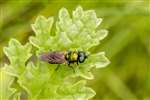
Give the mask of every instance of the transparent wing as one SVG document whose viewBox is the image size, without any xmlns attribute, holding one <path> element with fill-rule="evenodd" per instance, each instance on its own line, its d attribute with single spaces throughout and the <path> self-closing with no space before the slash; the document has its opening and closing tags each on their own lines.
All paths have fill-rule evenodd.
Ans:
<svg viewBox="0 0 150 100">
<path fill-rule="evenodd" d="M 51 64 L 61 64 L 66 63 L 65 54 L 64 52 L 50 52 L 48 53 L 44 53 L 40 55 L 40 60 L 45 61 Z"/>
</svg>

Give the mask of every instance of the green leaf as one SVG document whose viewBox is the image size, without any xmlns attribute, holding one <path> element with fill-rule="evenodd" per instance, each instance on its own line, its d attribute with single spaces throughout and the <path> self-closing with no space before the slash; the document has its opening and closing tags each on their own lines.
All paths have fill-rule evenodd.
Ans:
<svg viewBox="0 0 150 100">
<path fill-rule="evenodd" d="M 105 57 L 105 53 L 103 52 L 98 52 L 100 53 L 92 54 L 91 54 L 87 60 L 86 64 L 90 66 L 90 67 L 95 66 L 97 67 L 95 68 L 100 68 L 105 67 L 111 62 Z"/>
<path fill-rule="evenodd" d="M 39 52 L 44 51 L 48 51 L 53 50 L 51 51 L 58 50 L 75 49 L 79 49 L 87 51 L 91 47 L 99 44 L 99 41 L 106 37 L 108 32 L 105 30 L 100 30 L 96 31 L 97 27 L 99 26 L 102 21 L 102 19 L 101 18 L 97 18 L 95 11 L 91 10 L 83 11 L 83 10 L 79 5 L 73 12 L 72 17 L 71 17 L 66 8 L 64 8 L 60 9 L 59 14 L 59 18 L 57 22 L 56 23 L 56 32 L 55 36 L 51 36 L 50 34 L 51 34 L 50 30 L 53 23 L 53 18 L 51 17 L 47 19 L 46 18 L 42 16 L 38 17 L 35 23 L 35 24 L 32 25 L 32 27 L 35 32 L 36 37 L 32 37 L 31 36 L 30 41 L 33 45 L 39 49 Z"/>
<path fill-rule="evenodd" d="M 86 51 L 93 46 L 98 45 L 100 40 L 102 40 L 105 36 L 106 38 L 107 32 L 105 31 L 100 31 L 102 30 L 96 31 L 97 28 L 100 24 L 102 20 L 101 18 L 97 18 L 95 11 L 91 10 L 85 11 L 79 6 L 79 8 L 78 6 L 74 12 L 73 10 L 73 15 L 72 19 L 67 10 L 68 9 L 62 8 L 59 12 L 59 20 L 57 21 L 56 28 L 57 28 L 56 37 L 58 34 L 60 39 L 63 38 L 59 35 L 64 34 L 69 37 L 64 39 L 68 39 L 67 46 L 64 41 L 58 42 L 59 44 L 57 45 L 62 45 L 64 46 L 63 50 L 65 47 L 69 48 L 77 49 L 81 49 Z"/>
<path fill-rule="evenodd" d="M 70 84 L 72 85 L 68 84 L 64 84 L 60 87 L 59 88 L 58 94 L 60 95 L 60 97 L 58 96 L 58 98 L 63 98 L 63 100 L 69 99 L 70 100 L 87 100 L 93 97 L 96 93 L 91 89 L 87 87 L 85 87 L 86 82 L 84 80 L 80 80 L 82 81 L 79 81 L 73 84 L 74 85 Z"/>
<path fill-rule="evenodd" d="M 42 67 L 38 66 L 34 67 L 36 66 L 32 63 L 29 63 L 26 68 L 23 74 L 20 76 L 19 77 L 18 83 L 19 83 L 21 87 L 22 87 L 26 90 L 28 94 L 30 99 L 35 99 L 40 93 L 45 84 L 44 83 L 48 81 L 50 74 L 48 67 L 49 66 L 45 66 L 43 65 Z"/>
<path fill-rule="evenodd" d="M 14 69 L 16 68 L 10 65 L 5 64 L 5 73 L 9 74 L 8 75 L 17 77 L 18 75 L 18 73 L 16 69 Z"/>
<path fill-rule="evenodd" d="M 47 50 L 51 48 L 52 46 L 53 37 L 51 37 L 49 36 L 53 33 L 51 33 L 51 29 L 53 24 L 53 19 L 54 21 L 53 17 L 49 17 L 47 20 L 45 17 L 41 16 L 39 16 L 36 20 L 34 24 L 32 24 L 32 29 L 34 30 L 35 34 L 35 36 L 30 37 L 30 43 L 34 45 L 36 47 L 41 50 L 43 50 L 47 49 Z"/>
<path fill-rule="evenodd" d="M 6 66 L 0 69 L 0 100 L 8 100 L 13 93 L 15 93 L 16 90 L 13 88 L 11 88 L 11 85 L 14 80 L 14 78 L 15 77 L 11 76 L 5 72 L 5 70 L 7 66 Z"/>
<path fill-rule="evenodd" d="M 57 84 L 53 84 L 49 83 L 44 85 L 48 86 L 45 90 L 41 92 L 42 94 L 43 95 L 39 95 L 41 96 L 37 98 L 47 99 L 49 98 L 53 100 L 76 100 L 80 99 L 83 100 L 87 100 L 91 98 L 95 95 L 97 94 L 91 89 L 87 87 L 85 87 L 86 82 L 82 80 L 83 81 L 79 81 L 75 83 L 67 81 L 68 82 L 64 81 L 61 83 L 59 83 L 59 85 Z"/>
<path fill-rule="evenodd" d="M 34 31 L 36 35 L 41 35 L 41 36 L 45 35 L 49 36 L 50 34 L 53 23 L 53 17 L 49 17 L 47 20 L 46 18 L 42 16 L 38 16 L 38 17 L 35 22 L 35 24 L 32 24 L 32 28 Z"/>
<path fill-rule="evenodd" d="M 26 62 L 32 54 L 30 52 L 32 47 L 31 44 L 28 43 L 23 46 L 20 42 L 14 39 L 11 39 L 9 42 L 9 43 L 8 47 L 4 47 L 4 52 L 9 59 L 10 61 L 11 66 L 10 67 L 14 67 L 17 73 L 20 74 L 24 71 L 25 67 L 25 64 Z M 14 68 L 10 68 L 12 69 Z"/>
</svg>

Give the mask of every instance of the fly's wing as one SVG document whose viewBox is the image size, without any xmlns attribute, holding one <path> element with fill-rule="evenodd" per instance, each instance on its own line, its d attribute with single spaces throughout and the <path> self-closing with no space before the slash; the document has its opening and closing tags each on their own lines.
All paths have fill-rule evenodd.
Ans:
<svg viewBox="0 0 150 100">
<path fill-rule="evenodd" d="M 61 64 L 66 63 L 65 54 L 65 52 L 51 52 L 47 53 L 44 53 L 40 55 L 40 60 L 45 61 L 51 64 Z"/>
</svg>

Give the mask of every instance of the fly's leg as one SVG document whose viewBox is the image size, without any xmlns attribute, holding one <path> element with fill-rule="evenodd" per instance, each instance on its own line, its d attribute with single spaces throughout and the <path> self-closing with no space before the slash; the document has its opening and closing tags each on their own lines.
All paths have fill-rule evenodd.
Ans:
<svg viewBox="0 0 150 100">
<path fill-rule="evenodd" d="M 76 64 L 76 71 L 80 70 L 79 69 L 79 65 L 78 67 L 79 64 L 79 61 L 77 61 Z"/>
<path fill-rule="evenodd" d="M 72 67 L 72 69 L 75 74 L 75 68 L 74 70 L 73 66 L 69 65 L 71 64 L 69 62 L 68 65 L 71 69 Z"/>
<path fill-rule="evenodd" d="M 79 62 L 77 60 L 76 64 L 79 65 Z"/>
<path fill-rule="evenodd" d="M 56 71 L 59 69 L 60 65 L 61 64 L 58 64 L 55 70 Z"/>
</svg>

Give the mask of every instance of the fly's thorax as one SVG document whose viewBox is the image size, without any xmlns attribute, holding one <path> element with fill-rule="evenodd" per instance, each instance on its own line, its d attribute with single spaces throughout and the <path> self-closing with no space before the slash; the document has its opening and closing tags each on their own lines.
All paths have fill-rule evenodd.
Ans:
<svg viewBox="0 0 150 100">
<path fill-rule="evenodd" d="M 71 60 L 73 61 L 77 61 L 78 59 L 78 53 L 76 52 L 72 52 L 71 55 Z"/>
<path fill-rule="evenodd" d="M 78 59 L 78 52 L 76 51 L 68 51 L 65 56 L 65 59 L 70 62 L 77 61 Z"/>
</svg>

